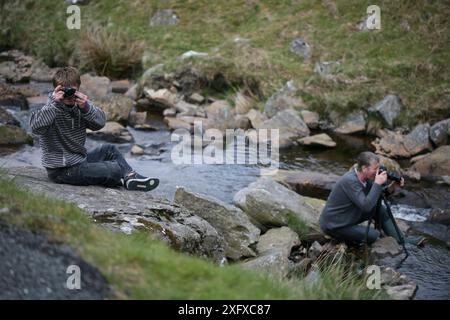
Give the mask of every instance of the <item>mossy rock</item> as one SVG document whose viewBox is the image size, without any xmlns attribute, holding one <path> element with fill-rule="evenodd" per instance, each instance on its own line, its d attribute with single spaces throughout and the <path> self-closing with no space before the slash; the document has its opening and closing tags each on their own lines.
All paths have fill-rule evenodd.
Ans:
<svg viewBox="0 0 450 320">
<path fill-rule="evenodd" d="M 27 134 L 25 130 L 19 127 L 12 125 L 1 125 L 0 128 L 0 145 L 17 145 L 24 144 L 28 143 L 28 144 L 32 143 L 32 138 Z"/>
</svg>

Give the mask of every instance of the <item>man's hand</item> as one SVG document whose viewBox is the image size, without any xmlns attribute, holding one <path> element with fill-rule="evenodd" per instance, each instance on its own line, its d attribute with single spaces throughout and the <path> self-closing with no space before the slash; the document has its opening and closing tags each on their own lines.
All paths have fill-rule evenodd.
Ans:
<svg viewBox="0 0 450 320">
<path fill-rule="evenodd" d="M 401 181 L 399 182 L 394 181 L 388 186 L 390 187 L 394 188 L 392 189 L 399 187 L 403 187 L 405 183 L 404 179 L 405 178 L 401 177 Z"/>
<path fill-rule="evenodd" d="M 86 108 L 88 99 L 88 96 L 84 94 L 79 91 L 78 90 L 75 94 L 76 98 L 75 101 L 79 108 L 84 109 Z"/>
<path fill-rule="evenodd" d="M 387 180 L 387 172 L 385 171 L 382 172 L 378 171 L 375 177 L 374 183 L 375 183 L 379 185 L 383 185 Z"/>
<path fill-rule="evenodd" d="M 404 181 L 403 177 L 402 177 L 400 182 L 392 181 L 389 185 L 387 189 L 388 193 L 389 194 L 393 194 L 396 190 L 396 188 L 401 187 L 403 187 L 405 182 Z"/>
<path fill-rule="evenodd" d="M 58 85 L 54 90 L 52 94 L 52 96 L 55 101 L 59 103 L 61 103 L 64 98 L 64 92 L 61 85 Z"/>
</svg>

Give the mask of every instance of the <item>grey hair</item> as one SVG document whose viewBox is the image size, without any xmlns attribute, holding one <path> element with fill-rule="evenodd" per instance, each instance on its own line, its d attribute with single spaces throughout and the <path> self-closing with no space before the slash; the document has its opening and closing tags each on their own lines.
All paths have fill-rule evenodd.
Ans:
<svg viewBox="0 0 450 320">
<path fill-rule="evenodd" d="M 363 166 L 369 166 L 374 162 L 375 162 L 379 163 L 380 161 L 379 157 L 375 154 L 372 152 L 366 151 L 360 153 L 357 158 L 357 170 L 360 171 L 361 171 Z"/>
</svg>

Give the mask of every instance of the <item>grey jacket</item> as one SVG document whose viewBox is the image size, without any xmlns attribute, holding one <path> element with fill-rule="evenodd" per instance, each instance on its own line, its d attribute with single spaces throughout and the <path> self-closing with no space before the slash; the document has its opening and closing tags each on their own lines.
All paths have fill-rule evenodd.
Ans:
<svg viewBox="0 0 450 320">
<path fill-rule="evenodd" d="M 93 130 L 98 130 L 104 127 L 106 120 L 106 116 L 103 110 L 95 106 L 88 102 L 86 110 L 82 111 L 78 106 L 67 106 L 61 103 L 56 103 L 50 93 L 47 104 L 39 110 L 32 113 L 30 120 L 30 125 L 33 134 L 39 135 L 40 145 L 42 149 L 42 165 L 46 168 L 58 168 L 71 166 L 83 162 L 87 155 L 87 152 L 84 146 L 86 139 L 86 128 Z"/>
<path fill-rule="evenodd" d="M 328 198 L 326 205 L 323 210 L 320 217 L 320 226 L 324 232 L 335 229 L 358 224 L 369 219 L 372 215 L 382 191 L 382 186 L 368 181 L 365 187 L 358 178 L 354 169 L 352 169 L 341 177 L 334 186 Z"/>
</svg>

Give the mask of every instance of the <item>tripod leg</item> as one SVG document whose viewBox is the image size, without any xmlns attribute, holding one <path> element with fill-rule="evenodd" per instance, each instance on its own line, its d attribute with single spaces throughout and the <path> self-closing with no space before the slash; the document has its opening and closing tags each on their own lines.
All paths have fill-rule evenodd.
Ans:
<svg viewBox="0 0 450 320">
<path fill-rule="evenodd" d="M 385 208 L 381 207 L 379 212 L 380 216 L 379 218 L 381 225 L 382 229 L 387 236 L 390 236 L 396 239 L 399 244 L 401 244 L 402 240 L 404 237 L 400 230 L 397 230 L 392 220 L 389 216 Z"/>
</svg>

